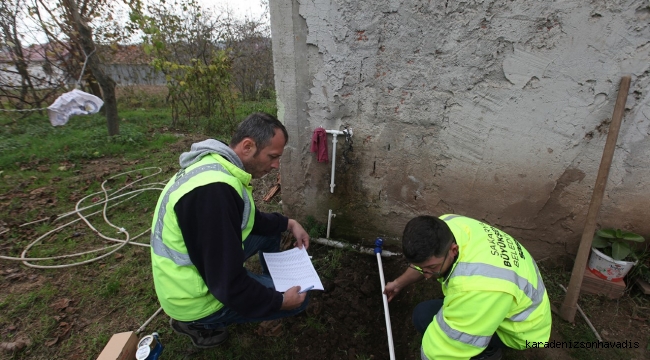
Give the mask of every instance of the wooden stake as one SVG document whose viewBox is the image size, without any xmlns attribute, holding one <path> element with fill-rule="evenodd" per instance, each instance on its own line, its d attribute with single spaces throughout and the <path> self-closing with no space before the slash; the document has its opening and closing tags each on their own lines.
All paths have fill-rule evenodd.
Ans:
<svg viewBox="0 0 650 360">
<path fill-rule="evenodd" d="M 613 156 L 630 86 L 631 76 L 625 76 L 621 79 L 618 97 L 616 101 L 612 119 L 598 173 L 581 240 L 574 264 L 567 294 L 560 309 L 560 314 L 563 319 L 570 322 L 574 322 L 578 298 L 596 226 L 596 220 L 603 197 Z"/>
</svg>

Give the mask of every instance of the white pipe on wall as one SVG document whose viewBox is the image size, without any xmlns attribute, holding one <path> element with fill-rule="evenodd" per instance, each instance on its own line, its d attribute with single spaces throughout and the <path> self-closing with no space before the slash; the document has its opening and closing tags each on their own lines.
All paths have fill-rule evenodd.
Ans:
<svg viewBox="0 0 650 360">
<path fill-rule="evenodd" d="M 329 239 L 330 235 L 331 219 L 331 218 L 336 217 L 336 214 L 333 214 L 331 209 L 329 209 L 328 217 L 327 230 L 326 238 Z"/>
<path fill-rule="evenodd" d="M 390 319 L 388 303 L 387 299 L 387 295 L 384 293 L 385 289 L 385 281 L 381 256 L 383 252 L 379 246 L 379 252 L 376 252 L 380 276 L 381 287 L 381 291 L 383 302 L 384 307 L 385 321 L 387 329 L 387 333 L 389 349 L 390 360 L 395 360 L 394 347 L 391 323 Z"/>
<path fill-rule="evenodd" d="M 335 172 L 336 152 L 337 136 L 339 135 L 343 135 L 346 133 L 345 132 L 337 130 L 326 130 L 326 133 L 332 134 L 333 135 L 332 142 L 332 165 L 331 174 L 330 191 L 332 194 L 335 186 L 334 178 L 335 180 Z"/>
<path fill-rule="evenodd" d="M 313 238 L 310 240 L 320 244 L 340 248 L 344 248 L 349 247 L 360 252 L 365 254 L 374 255 L 374 248 L 368 248 L 357 245 L 353 245 L 345 243 L 338 241 L 320 238 Z M 400 256 L 403 254 L 383 250 L 380 256 L 387 257 L 396 256 Z"/>
</svg>

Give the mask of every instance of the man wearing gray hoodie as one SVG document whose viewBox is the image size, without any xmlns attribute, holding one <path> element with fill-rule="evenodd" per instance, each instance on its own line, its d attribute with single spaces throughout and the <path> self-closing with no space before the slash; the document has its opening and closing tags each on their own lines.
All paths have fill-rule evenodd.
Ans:
<svg viewBox="0 0 650 360">
<path fill-rule="evenodd" d="M 307 293 L 300 293 L 297 285 L 283 293 L 276 291 L 261 252 L 279 252 L 281 233 L 289 230 L 296 240 L 295 247 L 309 247 L 309 236 L 299 223 L 278 213 L 262 213 L 254 207 L 250 178 L 260 178 L 279 166 L 279 160 L 288 141 L 286 129 L 275 117 L 264 113 L 255 113 L 247 117 L 241 124 L 228 145 L 212 139 L 193 144 L 190 151 L 180 155 L 181 170 L 168 182 L 158 201 L 152 225 L 151 247 L 152 265 L 155 288 L 164 311 L 171 317 L 170 324 L 175 332 L 188 336 L 196 347 L 209 348 L 220 344 L 228 338 L 227 326 L 231 324 L 271 320 L 294 315 L 304 310 L 307 304 Z M 263 274 L 251 273 L 243 267 L 245 260 L 259 253 Z"/>
</svg>

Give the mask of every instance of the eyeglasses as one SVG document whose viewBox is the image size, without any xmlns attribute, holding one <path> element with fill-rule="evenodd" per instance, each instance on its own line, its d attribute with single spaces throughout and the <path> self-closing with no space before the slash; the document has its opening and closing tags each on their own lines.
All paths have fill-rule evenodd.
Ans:
<svg viewBox="0 0 650 360">
<path fill-rule="evenodd" d="M 420 274 L 425 275 L 430 275 L 434 277 L 434 278 L 438 278 L 441 276 L 442 268 L 447 258 L 450 251 L 451 246 L 450 244 L 450 248 L 447 251 L 443 260 L 440 264 L 435 264 L 431 266 L 437 266 L 439 267 L 437 272 L 435 272 L 421 268 L 421 267 L 411 264 L 409 264 L 409 267 L 419 272 Z"/>
</svg>

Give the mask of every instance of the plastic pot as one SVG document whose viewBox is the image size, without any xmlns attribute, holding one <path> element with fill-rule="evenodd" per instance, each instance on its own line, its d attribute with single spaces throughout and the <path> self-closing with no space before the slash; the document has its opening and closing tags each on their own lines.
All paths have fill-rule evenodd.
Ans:
<svg viewBox="0 0 650 360">
<path fill-rule="evenodd" d="M 625 276 L 637 262 L 622 261 L 618 261 L 604 254 L 597 249 L 592 247 L 592 252 L 588 263 L 588 267 L 591 272 L 598 277 L 610 281 L 617 282 L 622 281 Z"/>
</svg>

